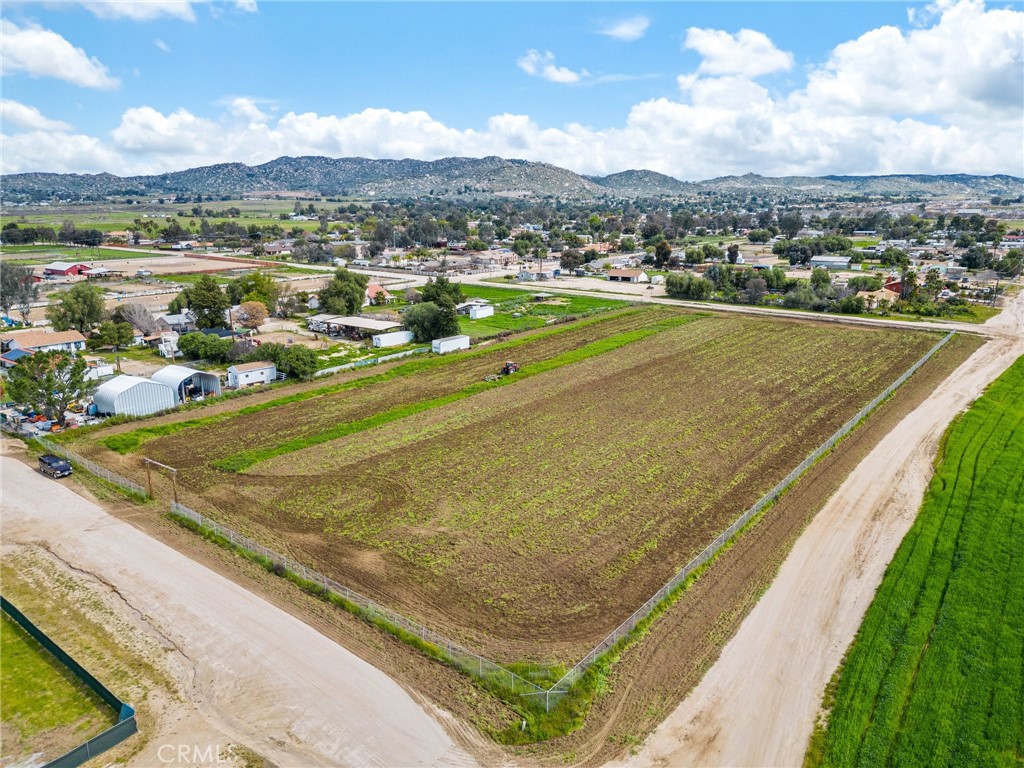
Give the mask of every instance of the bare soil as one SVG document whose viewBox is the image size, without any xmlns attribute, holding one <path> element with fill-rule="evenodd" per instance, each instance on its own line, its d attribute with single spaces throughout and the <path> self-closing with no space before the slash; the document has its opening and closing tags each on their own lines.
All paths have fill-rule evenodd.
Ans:
<svg viewBox="0 0 1024 768">
<path fill-rule="evenodd" d="M 239 449 L 275 445 L 342 422 L 354 422 L 395 406 L 454 392 L 499 367 L 502 352 L 471 358 L 410 376 L 233 418 L 208 428 L 188 430 L 145 443 L 144 454 L 178 468 L 179 489 L 189 506 L 216 515 L 295 558 L 499 660 L 575 661 L 642 602 L 723 528 L 938 340 L 929 334 L 836 328 L 786 321 L 717 317 L 701 319 L 608 353 L 374 429 L 273 459 L 238 475 L 215 470 L 210 463 Z M 533 363 L 615 331 L 644 326 L 672 310 L 630 313 L 537 340 L 514 352 L 527 369 Z M 94 456 L 141 480 L 140 457 L 119 457 L 97 448 Z"/>
</svg>

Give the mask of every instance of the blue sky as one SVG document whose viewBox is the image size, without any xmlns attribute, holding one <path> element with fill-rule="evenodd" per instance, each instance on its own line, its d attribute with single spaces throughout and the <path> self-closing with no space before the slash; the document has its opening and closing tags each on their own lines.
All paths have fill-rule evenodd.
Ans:
<svg viewBox="0 0 1024 768">
<path fill-rule="evenodd" d="M 491 154 L 541 160 L 593 174 L 644 166 L 689 179 L 732 173 L 1023 172 L 1024 13 L 1019 5 L 945 0 L 931 5 L 888 2 L 838 3 L 476 3 L 194 2 L 80 2 L 3 4 L 2 171 L 157 172 L 222 161 L 264 162 L 282 154 L 438 157 Z"/>
</svg>

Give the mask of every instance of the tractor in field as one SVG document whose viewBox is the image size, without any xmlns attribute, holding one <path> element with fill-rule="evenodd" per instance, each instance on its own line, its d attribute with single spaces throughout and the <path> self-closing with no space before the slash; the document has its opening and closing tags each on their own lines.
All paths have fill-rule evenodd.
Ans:
<svg viewBox="0 0 1024 768">
<path fill-rule="evenodd" d="M 489 375 L 485 377 L 485 381 L 496 381 L 506 376 L 516 373 L 521 369 L 518 363 L 514 361 L 508 360 L 503 365 L 498 374 Z"/>
</svg>

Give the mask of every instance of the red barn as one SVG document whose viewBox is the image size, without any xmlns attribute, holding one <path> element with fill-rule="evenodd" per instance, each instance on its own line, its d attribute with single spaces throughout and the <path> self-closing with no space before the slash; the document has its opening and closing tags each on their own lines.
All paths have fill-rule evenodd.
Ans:
<svg viewBox="0 0 1024 768">
<path fill-rule="evenodd" d="M 57 261 L 43 266 L 43 277 L 70 276 L 77 276 L 90 269 L 88 264 L 77 262 L 63 262 Z"/>
</svg>

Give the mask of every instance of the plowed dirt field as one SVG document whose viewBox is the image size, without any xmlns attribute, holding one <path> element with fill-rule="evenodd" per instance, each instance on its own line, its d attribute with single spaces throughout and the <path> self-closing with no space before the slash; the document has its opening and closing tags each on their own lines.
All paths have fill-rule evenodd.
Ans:
<svg viewBox="0 0 1024 768">
<path fill-rule="evenodd" d="M 630 613 L 713 537 L 935 343 L 939 336 L 921 331 L 828 327 L 808 322 L 714 316 L 672 325 L 671 309 L 634 310 L 546 335 L 516 347 L 425 367 L 411 376 L 371 377 L 361 384 L 156 437 L 123 457 L 93 441 L 91 455 L 140 479 L 142 454 L 176 466 L 185 503 L 216 516 L 398 610 L 474 645 L 498 660 L 573 661 Z M 303 448 L 301 441 L 405 406 L 460 393 L 497 368 L 507 355 L 524 364 L 525 377 Z M 655 325 L 659 332 L 529 375 L 565 354 Z M 247 463 L 242 472 L 223 472 L 214 462 L 291 443 L 286 453 Z"/>
</svg>

